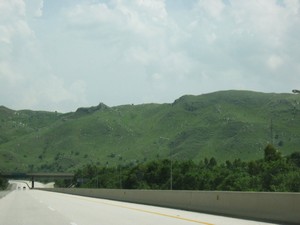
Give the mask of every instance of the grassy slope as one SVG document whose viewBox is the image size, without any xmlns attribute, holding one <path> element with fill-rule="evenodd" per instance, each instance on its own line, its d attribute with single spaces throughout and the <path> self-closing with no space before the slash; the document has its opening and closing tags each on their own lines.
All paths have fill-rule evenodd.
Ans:
<svg viewBox="0 0 300 225">
<path fill-rule="evenodd" d="M 214 156 L 220 160 L 239 158 L 249 160 L 263 157 L 263 149 L 267 143 L 271 141 L 270 133 L 271 118 L 273 125 L 273 136 L 274 142 L 284 154 L 296 151 L 295 147 L 300 145 L 300 100 L 298 95 L 284 94 L 267 94 L 244 91 L 224 91 L 198 96 L 183 96 L 171 104 L 158 104 L 128 105 L 109 108 L 101 104 L 97 107 L 82 108 L 73 113 L 63 114 L 44 112 L 22 111 L 14 111 L 0 107 L 0 168 L 6 168 L 18 170 L 70 170 L 86 163 L 91 163 L 113 166 L 119 164 L 124 164 L 140 162 L 156 158 L 166 158 L 170 154 L 177 159 L 192 159 L 196 160 Z"/>
</svg>

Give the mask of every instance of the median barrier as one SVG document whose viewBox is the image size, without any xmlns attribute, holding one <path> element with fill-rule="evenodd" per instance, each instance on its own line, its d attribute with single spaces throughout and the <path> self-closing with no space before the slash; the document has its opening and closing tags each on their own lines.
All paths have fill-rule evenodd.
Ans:
<svg viewBox="0 0 300 225">
<path fill-rule="evenodd" d="M 300 193 L 256 192 L 233 192 L 211 191 L 184 191 L 174 190 L 170 191 L 166 190 L 135 190 L 113 189 L 95 189 L 73 188 L 44 188 L 38 190 L 43 190 L 69 194 L 114 200 L 152 205 L 174 208 L 192 211 L 223 215 L 262 221 L 277 222 L 283 224 L 300 224 Z"/>
</svg>

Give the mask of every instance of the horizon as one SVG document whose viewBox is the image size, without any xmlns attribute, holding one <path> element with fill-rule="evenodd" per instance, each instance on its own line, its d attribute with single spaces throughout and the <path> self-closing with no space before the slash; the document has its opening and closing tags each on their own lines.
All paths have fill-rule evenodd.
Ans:
<svg viewBox="0 0 300 225">
<path fill-rule="evenodd" d="M 157 104 L 171 104 L 175 102 L 177 100 L 184 96 L 199 96 L 212 94 L 220 92 L 227 92 L 231 91 L 236 92 L 249 92 L 267 94 L 282 94 L 297 95 L 297 94 L 290 92 L 264 92 L 249 90 L 236 89 L 233 89 L 229 90 L 220 90 L 207 93 L 203 93 L 198 95 L 196 94 L 185 94 L 178 97 L 173 100 L 174 101 L 168 102 L 148 102 L 140 103 L 136 104 L 132 103 L 116 105 L 109 105 L 104 102 L 99 102 L 98 104 L 92 105 L 78 106 L 75 110 L 71 111 L 67 111 L 65 112 L 54 110 L 55 111 L 39 109 L 23 108 L 19 109 L 11 108 L 7 106 L 3 105 L 0 105 L 0 106 L 13 111 L 27 111 L 25 110 L 40 112 L 55 112 L 63 114 L 75 112 L 80 108 L 86 108 L 95 107 L 101 104 L 103 104 L 110 108 L 122 106 L 131 105 L 140 106 L 138 105 Z"/>
</svg>

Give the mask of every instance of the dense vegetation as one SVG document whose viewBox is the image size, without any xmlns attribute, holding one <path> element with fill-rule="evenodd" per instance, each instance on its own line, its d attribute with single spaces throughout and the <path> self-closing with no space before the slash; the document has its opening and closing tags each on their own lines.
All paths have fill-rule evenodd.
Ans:
<svg viewBox="0 0 300 225">
<path fill-rule="evenodd" d="M 8 184 L 8 183 L 7 179 L 1 178 L 0 176 L 0 190 L 3 190 L 7 188 Z"/>
<path fill-rule="evenodd" d="M 206 159 L 197 163 L 191 160 L 185 161 L 172 161 L 172 188 L 179 190 L 212 190 L 235 191 L 280 191 L 284 192 L 288 191 L 295 192 L 300 192 L 300 152 L 296 152 L 284 157 L 270 144 L 264 150 L 264 158 L 247 162 L 238 159 L 219 164 L 215 158 Z M 101 188 L 115 188 L 138 189 L 171 189 L 171 183 L 170 179 L 171 164 L 171 160 L 156 160 L 147 163 L 143 163 L 133 166 L 120 166 L 115 168 L 103 167 L 98 167 L 94 165 L 88 165 L 80 169 L 76 173 L 76 179 L 78 187 Z"/>
<path fill-rule="evenodd" d="M 161 162 L 171 156 L 174 162 L 174 173 L 176 173 L 176 162 L 192 160 L 195 164 L 213 157 L 218 161 L 219 166 L 227 160 L 233 162 L 237 157 L 244 161 L 254 161 L 263 157 L 263 150 L 267 143 L 273 143 L 284 155 L 288 155 L 297 150 L 295 146 L 300 146 L 300 100 L 299 95 L 287 94 L 270 94 L 245 91 L 222 91 L 198 96 L 184 96 L 178 99 L 171 104 L 154 104 L 128 105 L 109 107 L 101 103 L 97 107 L 79 108 L 76 112 L 64 113 L 23 110 L 16 111 L 0 106 L 0 171 L 41 172 L 72 171 L 88 164 L 105 167 L 107 165 L 111 168 L 120 165 L 144 165 L 148 162 L 153 161 Z"/>
</svg>

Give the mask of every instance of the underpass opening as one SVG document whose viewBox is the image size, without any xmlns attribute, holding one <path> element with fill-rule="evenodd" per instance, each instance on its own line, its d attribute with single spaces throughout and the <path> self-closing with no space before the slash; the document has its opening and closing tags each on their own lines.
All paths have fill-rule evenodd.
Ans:
<svg viewBox="0 0 300 225">
<path fill-rule="evenodd" d="M 0 177 L 6 178 L 9 179 L 24 179 L 29 178 L 31 181 L 31 189 L 34 189 L 35 185 L 35 179 L 38 178 L 50 178 L 69 179 L 73 179 L 74 177 L 74 173 L 31 173 L 13 172 L 4 172 L 0 173 Z"/>
</svg>

